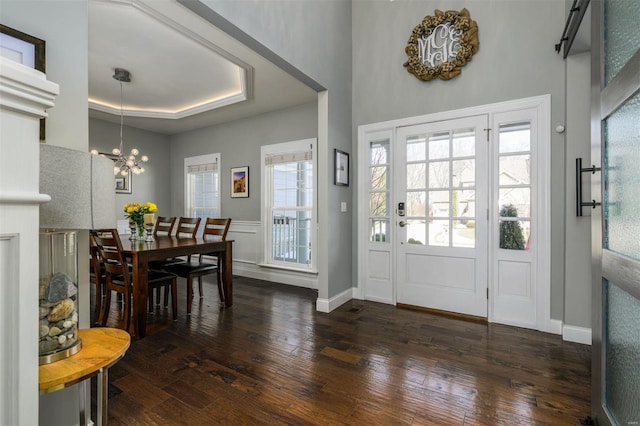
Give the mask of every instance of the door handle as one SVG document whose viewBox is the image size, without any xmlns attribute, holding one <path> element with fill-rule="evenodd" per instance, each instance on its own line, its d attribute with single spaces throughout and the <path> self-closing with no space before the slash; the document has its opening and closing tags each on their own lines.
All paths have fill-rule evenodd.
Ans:
<svg viewBox="0 0 640 426">
<path fill-rule="evenodd" d="M 399 224 L 398 225 L 401 227 L 405 227 L 407 223 L 405 221 L 401 221 L 397 223 Z"/>
</svg>

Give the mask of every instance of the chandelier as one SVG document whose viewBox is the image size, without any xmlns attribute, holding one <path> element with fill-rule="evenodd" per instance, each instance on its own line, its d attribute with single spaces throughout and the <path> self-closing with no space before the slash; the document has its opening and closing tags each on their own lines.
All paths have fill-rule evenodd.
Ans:
<svg viewBox="0 0 640 426">
<path fill-rule="evenodd" d="M 140 153 L 138 149 L 132 148 L 128 156 L 124 154 L 123 147 L 123 122 L 124 118 L 123 109 L 123 82 L 131 82 L 131 77 L 130 72 L 121 68 L 115 68 L 115 73 L 113 76 L 114 79 L 120 82 L 120 109 L 121 113 L 120 122 L 120 141 L 119 148 L 115 148 L 112 150 L 112 154 L 117 157 L 114 166 L 114 175 L 127 176 L 130 170 L 134 174 L 138 175 L 144 172 L 144 167 L 140 164 L 148 161 L 148 157 L 146 155 L 142 155 L 138 161 L 137 157 Z"/>
</svg>

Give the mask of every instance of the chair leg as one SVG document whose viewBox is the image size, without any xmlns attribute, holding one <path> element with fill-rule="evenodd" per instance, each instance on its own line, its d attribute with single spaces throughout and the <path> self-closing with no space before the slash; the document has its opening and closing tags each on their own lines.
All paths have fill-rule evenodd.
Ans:
<svg viewBox="0 0 640 426">
<path fill-rule="evenodd" d="M 172 310 L 173 320 L 176 321 L 178 316 L 177 311 L 177 278 L 173 278 L 170 286 L 171 290 L 172 302 Z M 169 293 L 168 292 L 169 288 L 165 287 L 165 295 Z"/>
<path fill-rule="evenodd" d="M 95 303 L 94 319 L 95 318 L 95 322 L 98 323 L 100 319 L 100 314 L 102 307 L 103 296 L 102 293 L 102 286 L 97 277 L 96 280 Z"/>
<path fill-rule="evenodd" d="M 130 294 L 125 293 L 123 294 L 124 304 L 124 319 L 125 329 L 128 333 L 130 331 L 131 315 L 131 298 Z"/>
<path fill-rule="evenodd" d="M 192 277 L 188 276 L 190 277 L 187 277 L 187 315 L 191 315 L 192 304 L 193 300 L 193 286 Z"/>
<path fill-rule="evenodd" d="M 200 299 L 201 298 L 203 298 L 203 291 L 202 278 L 200 275 L 198 278 L 199 292 Z"/>
<path fill-rule="evenodd" d="M 153 289 L 150 289 L 152 290 L 148 292 L 148 312 L 150 313 L 154 311 L 154 305 L 153 301 L 154 301 L 153 293 Z"/>
<path fill-rule="evenodd" d="M 110 308 L 111 300 L 111 290 L 107 289 L 104 299 L 105 299 L 104 302 L 103 307 L 100 312 L 99 321 L 99 322 L 102 326 L 106 326 L 107 321 Z"/>
<path fill-rule="evenodd" d="M 170 286 L 165 286 L 164 289 L 164 307 L 167 308 L 168 308 L 168 298 L 169 294 Z"/>
</svg>

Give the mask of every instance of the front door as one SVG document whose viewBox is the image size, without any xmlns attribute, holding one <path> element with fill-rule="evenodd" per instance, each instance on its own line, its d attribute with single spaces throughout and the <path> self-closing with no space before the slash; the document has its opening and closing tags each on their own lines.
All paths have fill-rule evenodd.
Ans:
<svg viewBox="0 0 640 426">
<path fill-rule="evenodd" d="M 602 216 L 596 209 L 592 215 L 592 256 L 594 260 L 594 303 L 592 381 L 592 410 L 598 424 L 639 425 L 640 421 L 640 193 L 640 42 L 636 25 L 640 19 L 640 5 L 636 1 L 605 1 L 592 3 L 592 87 L 598 89 L 592 93 L 592 162 L 597 166 L 602 163 L 602 189 L 599 172 L 592 176 L 592 189 L 599 193 L 592 198 L 602 197 Z"/>
<path fill-rule="evenodd" d="M 487 210 L 488 188 L 487 137 L 488 115 L 470 117 L 399 128 L 397 133 L 396 160 L 396 209 L 397 303 L 412 305 L 482 317 L 487 317 L 487 234 L 488 214 Z"/>
</svg>

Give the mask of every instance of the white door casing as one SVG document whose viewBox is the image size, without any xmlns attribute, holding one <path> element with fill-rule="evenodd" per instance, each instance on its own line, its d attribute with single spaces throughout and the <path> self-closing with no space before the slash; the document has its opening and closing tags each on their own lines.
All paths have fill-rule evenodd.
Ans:
<svg viewBox="0 0 640 426">
<path fill-rule="evenodd" d="M 358 240 L 358 288 L 354 293 L 356 297 L 391 304 L 397 304 L 398 275 L 396 241 L 398 233 L 396 210 L 400 200 L 396 188 L 398 182 L 387 182 L 390 188 L 387 201 L 387 215 L 378 221 L 389 220 L 384 242 L 373 230 L 370 208 L 372 166 L 370 147 L 376 141 L 385 141 L 390 145 L 386 168 L 391 181 L 396 173 L 398 160 L 394 157 L 399 140 L 400 128 L 487 114 L 489 118 L 489 137 L 487 195 L 488 222 L 487 231 L 487 278 L 489 293 L 486 314 L 488 321 L 531 328 L 547 332 L 557 332 L 550 319 L 550 190 L 550 95 L 528 98 L 360 126 L 358 130 Z M 519 122 L 530 121 L 532 143 L 531 164 L 531 217 L 526 219 L 531 221 L 531 244 L 527 253 L 507 253 L 514 250 L 499 250 L 500 227 L 498 218 L 500 213 L 498 181 L 499 165 L 499 133 L 494 127 L 511 121 L 510 113 L 515 113 Z M 527 307 L 514 311 L 511 307 L 509 297 L 521 304 L 529 303 Z M 527 301 L 517 299 L 526 289 Z M 516 283 L 510 281 L 518 277 L 528 278 Z M 482 215 L 476 211 L 476 215 L 479 219 Z"/>
</svg>

